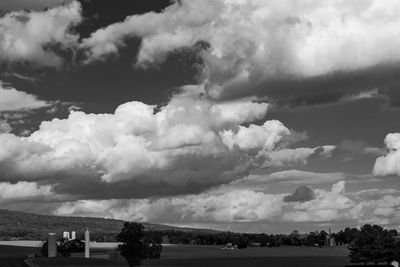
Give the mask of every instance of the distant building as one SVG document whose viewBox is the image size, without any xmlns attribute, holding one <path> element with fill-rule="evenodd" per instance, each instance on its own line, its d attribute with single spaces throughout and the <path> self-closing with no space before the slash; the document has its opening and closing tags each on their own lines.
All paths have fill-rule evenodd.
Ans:
<svg viewBox="0 0 400 267">
<path fill-rule="evenodd" d="M 237 245 L 233 245 L 232 243 L 227 243 L 225 247 L 221 248 L 224 249 L 230 249 L 235 250 L 233 249 L 238 249 Z"/>
<path fill-rule="evenodd" d="M 337 245 L 334 237 L 332 235 L 330 227 L 329 229 L 329 233 L 330 234 L 326 235 L 325 245 L 328 246 L 332 247 Z"/>
</svg>

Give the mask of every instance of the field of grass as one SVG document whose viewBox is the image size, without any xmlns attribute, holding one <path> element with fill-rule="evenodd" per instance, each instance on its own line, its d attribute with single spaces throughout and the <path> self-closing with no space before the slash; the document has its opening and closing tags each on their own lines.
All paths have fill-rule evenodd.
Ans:
<svg viewBox="0 0 400 267">
<path fill-rule="evenodd" d="M 349 264 L 346 247 L 328 247 L 324 248 L 312 247 L 291 247 L 269 248 L 251 248 L 240 250 L 224 250 L 216 246 L 172 246 L 164 249 L 161 260 L 150 260 L 144 261 L 143 266 L 154 267 L 196 267 L 205 266 L 210 267 L 219 266 L 242 267 L 254 266 L 255 267 L 261 266 L 276 267 L 296 266 L 319 267 L 343 267 Z"/>
<path fill-rule="evenodd" d="M 246 249 L 232 250 L 222 249 L 222 246 L 180 245 L 175 245 L 173 246 L 163 247 L 162 258 L 165 259 L 188 258 L 230 258 L 253 257 L 347 257 L 348 251 L 345 246 L 331 247 L 270 247 L 272 248 L 264 247 L 251 247 Z"/>
<path fill-rule="evenodd" d="M 344 247 L 323 248 L 311 247 L 291 247 L 269 248 L 251 248 L 240 250 L 227 250 L 221 249 L 221 246 L 203 246 L 178 245 L 164 247 L 161 259 L 143 261 L 142 267 L 204 267 L 224 266 L 237 267 L 252 266 L 256 267 L 260 266 L 279 267 L 291 266 L 328 267 L 343 267 L 349 264 L 347 253 L 347 249 Z M 127 266 L 123 258 L 113 261 L 97 259 L 83 259 L 79 258 L 59 259 L 34 259 L 35 263 L 42 267 L 54 267 L 61 266 L 65 267 L 74 266 L 114 266 L 118 267 Z"/>
<path fill-rule="evenodd" d="M 288 267 L 296 266 L 319 267 L 344 267 L 350 264 L 347 256 L 348 252 L 345 247 L 290 247 L 268 248 L 249 248 L 241 250 L 225 250 L 218 246 L 175 245 L 163 247 L 162 259 L 143 261 L 142 266 L 147 267 L 218 267 L 222 266 L 237 267 Z M 87 267 L 100 267 L 105 266 L 126 267 L 128 266 L 123 258 L 119 258 L 115 260 L 72 258 L 36 258 L 31 260 L 40 267 L 70 267 L 74 266 Z M 1 257 L 19 257 L 34 253 L 38 249 L 10 246 L 0 246 L 0 264 L 1 262 Z"/>
<path fill-rule="evenodd" d="M 24 247 L 8 246 L 0 245 L 0 266 L 3 267 L 27 267 L 27 266 L 24 261 L 27 256 L 27 255 L 36 253 L 38 249 L 36 248 L 28 247 Z"/>
<path fill-rule="evenodd" d="M 33 254 L 39 251 L 39 248 L 25 247 L 10 246 L 0 245 L 0 258 L 14 258 L 12 257 L 21 258 L 19 257 L 26 258 L 29 254 Z"/>
</svg>

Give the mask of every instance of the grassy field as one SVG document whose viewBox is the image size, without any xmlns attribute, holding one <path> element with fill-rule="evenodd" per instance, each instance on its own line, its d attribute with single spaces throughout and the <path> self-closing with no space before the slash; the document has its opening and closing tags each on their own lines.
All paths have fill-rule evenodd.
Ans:
<svg viewBox="0 0 400 267">
<path fill-rule="evenodd" d="M 237 267 L 259 267 L 263 266 L 274 267 L 298 266 L 317 267 L 343 267 L 350 264 L 347 256 L 348 252 L 345 247 L 291 247 L 269 248 L 251 248 L 240 250 L 224 250 L 219 246 L 202 246 L 177 245 L 164 247 L 161 259 L 155 260 L 144 260 L 142 266 L 147 267 L 218 267 L 222 266 Z M 43 258 L 30 259 L 41 267 L 56 267 L 60 266 L 64 267 L 77 266 L 84 267 L 105 266 L 128 267 L 123 258 L 115 260 L 72 258 L 57 258 L 55 259 Z M 0 246 L 0 257 L 19 257 L 33 253 L 37 250 L 33 248 L 13 247 Z"/>
<path fill-rule="evenodd" d="M 39 249 L 39 248 L 26 247 L 22 247 L 10 246 L 0 245 L 0 258 L 4 258 L 21 257 L 26 258 L 29 254 L 33 254 L 40 250 Z"/>
<path fill-rule="evenodd" d="M 174 246 L 165 249 L 160 260 L 148 260 L 144 262 L 143 266 L 166 267 L 196 267 L 205 266 L 210 267 L 219 266 L 242 267 L 254 266 L 255 267 L 261 266 L 276 267 L 296 266 L 319 267 L 343 267 L 348 264 L 347 249 L 343 247 L 324 248 L 302 247 L 259 248 L 251 248 L 240 250 L 224 250 L 216 246 Z"/>
<path fill-rule="evenodd" d="M 24 261 L 27 256 L 27 255 L 36 253 L 39 250 L 36 248 L 28 247 L 24 247 L 8 246 L 0 245 L 0 267 L 28 267 L 25 263 Z"/>
<path fill-rule="evenodd" d="M 264 247 L 257 248 L 255 247 L 237 250 L 229 250 L 221 249 L 221 246 L 210 246 L 188 245 L 177 245 L 169 247 L 163 247 L 162 259 L 190 258 L 230 258 L 253 257 L 327 257 L 347 257 L 348 251 L 346 247 L 274 247 L 270 248 Z"/>
<path fill-rule="evenodd" d="M 142 266 L 147 267 L 205 267 L 224 266 L 237 267 L 252 266 L 256 267 L 266 266 L 273 267 L 298 266 L 321 267 L 343 267 L 349 264 L 347 254 L 347 249 L 343 247 L 324 248 L 292 247 L 270 248 L 251 248 L 240 250 L 224 250 L 219 246 L 201 246 L 177 245 L 173 246 L 164 247 L 161 259 L 155 260 L 144 260 Z M 34 259 L 35 263 L 42 267 L 59 266 L 67 267 L 72 266 L 128 266 L 122 258 L 114 261 L 95 259 L 91 259 L 70 258 L 68 259 Z"/>
</svg>

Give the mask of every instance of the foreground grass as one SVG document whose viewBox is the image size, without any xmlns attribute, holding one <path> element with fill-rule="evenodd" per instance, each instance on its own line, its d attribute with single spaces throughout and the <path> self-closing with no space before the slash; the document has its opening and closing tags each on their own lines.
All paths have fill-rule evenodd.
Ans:
<svg viewBox="0 0 400 267">
<path fill-rule="evenodd" d="M 39 248 L 26 247 L 8 246 L 4 245 L 0 245 L 0 258 L 25 258 L 30 254 L 34 254 L 39 251 Z"/>
<path fill-rule="evenodd" d="M 300 247 L 262 248 L 251 248 L 240 250 L 224 250 L 219 246 L 201 246 L 177 245 L 173 246 L 164 247 L 161 259 L 143 261 L 142 266 L 147 267 L 206 267 L 223 266 L 238 267 L 259 266 L 280 267 L 300 265 L 300 266 L 319 267 L 323 266 L 330 267 L 343 267 L 349 263 L 347 255 L 347 249 L 343 247 L 326 248 Z M 76 258 L 54 259 L 40 258 L 33 261 L 41 267 L 56 267 L 60 266 L 65 267 L 79 266 L 84 267 L 99 266 L 114 266 L 118 267 L 127 266 L 124 259 L 120 258 L 116 260 L 90 259 Z"/>
<path fill-rule="evenodd" d="M 147 267 L 218 267 L 222 266 L 237 267 L 284 267 L 288 266 L 327 267 L 344 267 L 350 264 L 347 256 L 348 250 L 344 247 L 321 248 L 313 247 L 291 247 L 269 248 L 251 248 L 240 250 L 224 250 L 219 246 L 201 246 L 178 245 L 172 246 L 164 247 L 161 259 L 155 260 L 144 260 L 142 266 Z M 30 260 L 41 267 L 70 267 L 74 266 L 87 267 L 100 267 L 105 266 L 126 267 L 128 266 L 122 257 L 116 260 L 73 258 L 36 258 Z M 25 257 L 29 254 L 35 253 L 38 249 L 10 246 L 0 246 L 0 257 Z"/>
</svg>

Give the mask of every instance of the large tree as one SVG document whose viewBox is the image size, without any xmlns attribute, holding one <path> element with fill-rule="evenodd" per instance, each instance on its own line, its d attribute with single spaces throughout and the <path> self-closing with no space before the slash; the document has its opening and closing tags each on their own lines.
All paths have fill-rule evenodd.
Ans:
<svg viewBox="0 0 400 267">
<path fill-rule="evenodd" d="M 364 225 L 360 230 L 353 241 L 349 246 L 351 262 L 356 263 L 365 263 L 372 262 L 376 264 L 385 262 L 389 263 L 395 259 L 395 250 L 396 246 L 394 237 L 392 232 L 384 229 L 380 226 L 374 225 L 375 226 L 368 225 Z"/>
<path fill-rule="evenodd" d="M 121 231 L 117 236 L 117 241 L 123 243 L 118 246 L 119 253 L 127 260 L 130 267 L 140 265 L 142 259 L 149 258 L 159 258 L 162 248 L 160 239 L 150 238 L 149 237 L 145 238 L 144 232 L 144 228 L 142 224 L 133 222 L 126 222 L 123 227 Z"/>
</svg>

